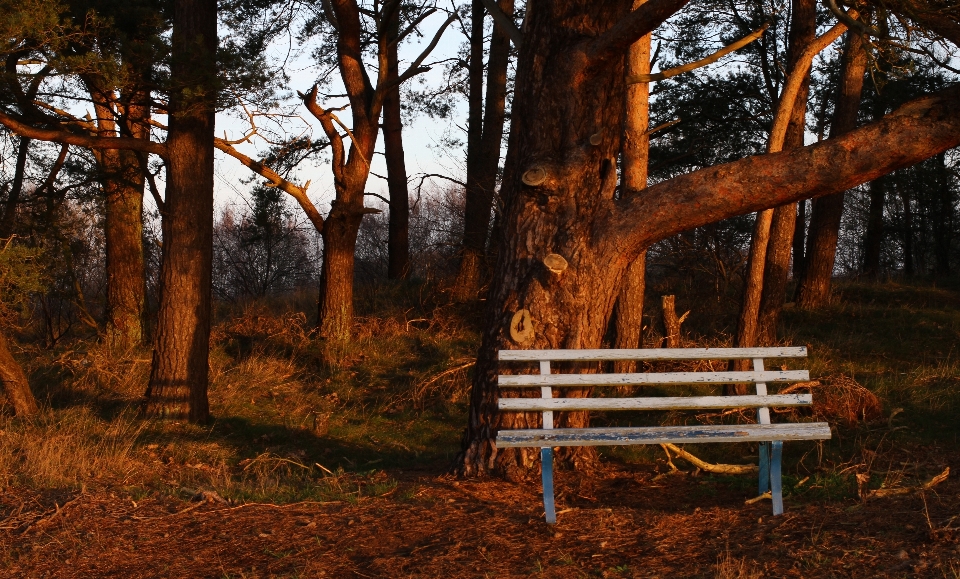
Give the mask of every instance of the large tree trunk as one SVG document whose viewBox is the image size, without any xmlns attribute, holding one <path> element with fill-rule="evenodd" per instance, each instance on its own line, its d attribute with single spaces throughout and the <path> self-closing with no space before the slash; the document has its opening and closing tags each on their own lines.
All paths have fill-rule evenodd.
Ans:
<svg viewBox="0 0 960 579">
<path fill-rule="evenodd" d="M 174 0 L 171 77 L 174 85 L 170 98 L 170 116 L 167 143 L 168 151 L 160 305 L 150 381 L 146 393 L 146 411 L 150 416 L 187 417 L 194 422 L 207 422 L 209 414 L 207 394 L 210 318 L 213 212 L 214 112 L 216 92 L 217 8 L 215 0 Z"/>
<path fill-rule="evenodd" d="M 649 245 L 685 230 L 768 207 L 842 191 L 960 144 L 960 118 L 952 112 L 960 103 L 958 86 L 914 101 L 888 117 L 845 136 L 787 152 L 757 156 L 679 176 L 648 188 L 644 194 L 614 200 L 617 181 L 615 159 L 619 150 L 624 97 L 622 56 L 632 44 L 683 5 L 683 1 L 651 0 L 631 14 L 627 2 L 577 0 L 561 3 L 531 2 L 518 67 L 510 143 L 503 185 L 505 208 L 496 271 L 491 288 L 460 458 L 461 473 L 476 474 L 499 468 L 508 472 L 532 465 L 534 452 L 495 449 L 496 430 L 540 424 L 539 414 L 498 413 L 497 352 L 503 348 L 598 348 L 628 265 Z M 533 338 L 517 343 L 511 340 L 510 324 L 519 310 L 528 310 Z M 582 426 L 588 422 L 582 413 L 559 414 L 557 426 Z M 568 267 L 552 256 L 550 269 L 542 261 L 550 254 L 562 256 Z M 504 371 L 532 371 L 532 367 L 512 367 Z M 582 394 L 564 390 L 567 397 Z"/>
<path fill-rule="evenodd" d="M 353 307 L 354 265 L 356 242 L 362 214 L 351 212 L 338 212 L 336 203 L 333 210 L 327 220 L 323 232 L 324 253 L 320 284 L 319 335 L 325 338 L 337 340 L 346 340 L 350 337 L 353 320 Z"/>
<path fill-rule="evenodd" d="M 792 245 L 797 219 L 797 203 L 792 203 L 774 209 L 769 242 L 766 254 L 760 307 L 758 315 L 758 343 L 762 345 L 773 344 L 776 340 L 777 323 L 785 300 L 788 280 Z M 793 71 L 798 65 L 801 54 L 816 38 L 816 0 L 794 0 L 789 39 L 788 70 Z M 808 71 L 804 78 L 794 104 L 788 130 L 783 145 L 783 151 L 803 147 L 806 124 L 806 109 L 810 78 Z"/>
<path fill-rule="evenodd" d="M 385 92 L 383 108 L 383 137 L 389 196 L 388 253 L 388 279 L 406 279 L 410 272 L 409 231 L 409 204 L 408 185 L 403 148 L 400 85 L 398 84 Z M 387 52 L 387 61 L 388 77 L 392 82 L 399 77 L 398 43 L 390 43 Z M 400 9 L 395 9 L 387 24 L 390 38 L 396 38 L 399 33 L 399 17 Z"/>
<path fill-rule="evenodd" d="M 22 191 L 28 151 L 31 139 L 21 135 L 19 142 L 13 180 L 4 207 L 3 213 L 0 217 L 0 239 L 5 239 L 9 237 L 13 234 L 16 217 Z"/>
<path fill-rule="evenodd" d="M 142 219 L 144 184 L 144 175 L 136 153 L 128 150 L 107 149 L 94 152 L 99 166 L 101 183 L 105 196 L 105 229 L 107 292 L 105 340 L 109 347 L 124 350 L 141 344 L 144 338 L 145 276 L 142 235 Z M 93 101 L 96 105 L 98 132 L 101 137 L 119 137 L 116 118 L 122 112 L 113 90 L 91 78 L 86 80 Z M 149 130 L 146 124 L 149 107 L 139 102 L 126 105 L 124 119 L 127 124 L 125 136 L 149 139 Z"/>
<path fill-rule="evenodd" d="M 812 309 L 823 307 L 829 301 L 832 278 L 844 202 L 844 192 L 819 198 L 815 201 L 811 217 L 806 266 L 798 284 L 796 301 L 799 308 Z M 846 44 L 842 60 L 840 79 L 834 114 L 831 124 L 830 138 L 842 135 L 856 128 L 867 59 L 861 35 L 847 32 Z"/>
<path fill-rule="evenodd" d="M 0 383 L 8 400 L 13 407 L 15 414 L 23 416 L 33 414 L 38 411 L 38 405 L 30 389 L 27 378 L 22 368 L 11 354 L 4 328 L 0 328 Z"/>
<path fill-rule="evenodd" d="M 649 83 L 635 83 L 626 88 L 626 104 L 623 141 L 621 147 L 621 155 L 623 195 L 634 195 L 646 188 L 648 176 L 649 138 Z M 645 251 L 627 268 L 618 297 L 615 312 L 616 337 L 614 347 L 619 348 L 642 348 L 643 311 L 645 287 L 646 252 Z M 625 71 L 626 77 L 650 74 L 650 57 L 651 35 L 645 35 L 631 47 L 626 62 Z M 614 362 L 615 372 L 632 372 L 636 370 L 636 362 L 628 360 Z M 634 0 L 633 8 L 638 8 L 646 0 Z"/>
<path fill-rule="evenodd" d="M 483 29 L 484 10 L 480 0 L 473 0 L 469 84 L 467 175 L 465 195 L 464 228 L 460 262 L 452 296 L 457 301 L 468 301 L 476 298 L 483 281 L 485 246 L 487 238 L 505 120 L 506 87 L 509 56 L 509 39 L 500 26 L 493 26 L 487 70 L 486 96 L 483 98 Z M 500 0 L 499 8 L 511 18 L 514 11 L 514 0 Z"/>
</svg>

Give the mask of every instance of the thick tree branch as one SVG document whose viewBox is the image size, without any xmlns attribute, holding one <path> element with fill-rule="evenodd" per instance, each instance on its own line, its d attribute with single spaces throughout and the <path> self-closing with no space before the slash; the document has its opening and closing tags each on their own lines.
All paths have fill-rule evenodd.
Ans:
<svg viewBox="0 0 960 579">
<path fill-rule="evenodd" d="M 285 192 L 295 199 L 304 211 L 308 218 L 314 226 L 317 232 L 322 232 L 324 224 L 324 219 L 306 194 L 306 187 L 301 187 L 287 180 L 262 163 L 251 158 L 238 151 L 223 139 L 215 138 L 214 145 L 217 149 L 233 157 L 246 167 L 269 180 L 268 187 L 275 187 Z"/>
<path fill-rule="evenodd" d="M 516 26 L 512 19 L 505 14 L 499 7 L 496 0 L 481 0 L 484 5 L 496 24 L 506 36 L 508 36 L 515 47 L 519 50 L 522 44 L 522 32 Z"/>
<path fill-rule="evenodd" d="M 709 56 L 694 62 L 686 64 L 653 74 L 642 74 L 631 76 L 627 78 L 627 83 L 632 84 L 648 82 L 653 82 L 666 79 L 680 74 L 694 70 L 715 62 L 724 56 L 741 48 L 760 38 L 769 26 L 769 24 L 765 24 L 764 26 L 745 37 L 725 47 Z"/>
<path fill-rule="evenodd" d="M 655 185 L 639 195 L 613 205 L 608 216 L 595 230 L 599 237 L 615 236 L 613 243 L 623 252 L 638 252 L 652 243 L 680 232 L 735 216 L 804 199 L 841 192 L 901 168 L 907 167 L 960 144 L 960 116 L 954 112 L 960 109 L 960 84 L 912 101 L 882 119 L 839 137 L 791 151 L 756 156 L 690 173 Z"/>
<path fill-rule="evenodd" d="M 128 137 L 99 137 L 74 133 L 63 129 L 35 127 L 16 118 L 0 111 L 0 123 L 16 134 L 33 139 L 79 146 L 94 149 L 116 149 L 140 151 L 157 155 L 163 157 L 167 156 L 167 149 L 165 144 L 143 139 Z"/>
<path fill-rule="evenodd" d="M 616 25 L 591 43 L 587 51 L 587 55 L 591 60 L 596 61 L 624 55 L 632 44 L 641 37 L 651 32 L 687 4 L 690 0 L 651 0 L 631 12 Z"/>
</svg>

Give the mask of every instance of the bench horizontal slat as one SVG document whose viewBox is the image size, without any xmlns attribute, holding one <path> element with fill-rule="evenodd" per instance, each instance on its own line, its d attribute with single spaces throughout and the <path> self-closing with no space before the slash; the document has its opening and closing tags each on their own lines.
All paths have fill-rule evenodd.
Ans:
<svg viewBox="0 0 960 579">
<path fill-rule="evenodd" d="M 592 410 L 664 410 L 775 407 L 812 405 L 812 394 L 804 394 L 720 396 L 676 397 L 622 398 L 500 398 L 498 408 L 502 411 L 555 411 Z"/>
<path fill-rule="evenodd" d="M 499 361 L 593 361 L 616 360 L 713 360 L 767 358 L 794 358 L 807 356 L 807 347 L 773 347 L 771 348 L 677 348 L 655 349 L 592 349 L 570 350 L 500 350 Z"/>
<path fill-rule="evenodd" d="M 796 370 L 794 371 L 730 372 L 685 372 L 651 373 L 597 374 L 588 374 L 502 375 L 498 376 L 499 387 L 586 386 L 658 385 L 685 385 L 708 384 L 749 383 L 761 382 L 766 383 L 800 382 L 809 380 L 808 370 Z"/>
<path fill-rule="evenodd" d="M 518 447 L 589 446 L 676 443 L 741 442 L 757 442 L 783 440 L 810 440 L 829 439 L 831 435 L 827 422 L 787 424 L 711 425 L 656 427 L 619 427 L 613 428 L 500 430 L 495 443 L 498 448 Z"/>
</svg>

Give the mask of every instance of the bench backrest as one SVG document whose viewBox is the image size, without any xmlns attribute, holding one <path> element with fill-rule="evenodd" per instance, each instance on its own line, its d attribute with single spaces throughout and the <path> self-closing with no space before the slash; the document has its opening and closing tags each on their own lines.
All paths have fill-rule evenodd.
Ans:
<svg viewBox="0 0 960 579">
<path fill-rule="evenodd" d="M 768 371 L 764 370 L 764 359 L 807 357 L 806 347 L 773 348 L 710 348 L 571 350 L 501 350 L 498 359 L 504 362 L 539 362 L 540 374 L 498 375 L 499 387 L 541 387 L 541 398 L 500 398 L 499 409 L 505 411 L 543 413 L 543 429 L 553 428 L 553 412 L 569 410 L 661 410 L 753 407 L 758 409 L 759 424 L 770 424 L 769 407 L 810 405 L 812 401 L 812 394 L 767 395 L 767 384 L 809 381 L 808 370 Z M 682 360 L 727 360 L 748 359 L 753 360 L 753 369 L 749 371 L 576 374 L 552 374 L 551 361 Z M 725 396 L 697 396 L 642 398 L 553 398 L 552 387 L 725 384 L 755 384 L 757 395 Z"/>
</svg>

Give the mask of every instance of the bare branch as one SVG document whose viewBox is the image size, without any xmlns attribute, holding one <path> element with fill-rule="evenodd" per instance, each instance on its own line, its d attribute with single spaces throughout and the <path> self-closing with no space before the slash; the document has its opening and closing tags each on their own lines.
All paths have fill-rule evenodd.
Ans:
<svg viewBox="0 0 960 579">
<path fill-rule="evenodd" d="M 141 167 L 141 171 L 147 180 L 150 191 L 158 210 L 162 216 L 165 214 L 165 203 L 163 199 L 160 195 L 158 187 L 157 187 L 154 174 L 150 171 L 146 156 L 141 152 L 135 152 Z"/>
<path fill-rule="evenodd" d="M 425 19 L 437 11 L 436 7 L 426 11 L 419 16 L 403 31 L 394 39 L 390 41 L 390 45 L 398 44 L 410 34 L 415 31 L 417 26 Z"/>
<path fill-rule="evenodd" d="M 445 22 L 440 26 L 429 45 L 426 47 L 405 72 L 400 75 L 396 80 L 388 84 L 384 89 L 391 88 L 395 85 L 401 84 L 410 78 L 417 75 L 430 70 L 429 67 L 420 67 L 423 62 L 435 48 L 447 27 L 458 18 L 456 13 L 451 13 Z"/>
<path fill-rule="evenodd" d="M 332 169 L 334 174 L 335 180 L 342 181 L 343 177 L 343 170 L 345 163 L 344 146 L 342 138 L 334 126 L 330 115 L 331 113 L 318 105 L 317 100 L 317 94 L 318 88 L 315 84 L 309 93 L 305 94 L 298 92 L 298 94 L 311 114 L 320 121 L 321 125 L 330 141 L 332 154 Z"/>
<path fill-rule="evenodd" d="M 724 56 L 741 48 L 760 38 L 769 25 L 769 23 L 743 38 L 725 47 L 709 56 L 694 62 L 686 64 L 653 74 L 641 74 L 628 77 L 626 83 L 631 84 L 659 81 L 687 72 L 697 69 L 717 61 Z"/>
<path fill-rule="evenodd" d="M 268 186 L 278 188 L 288 194 L 295 199 L 307 215 L 317 232 L 322 232 L 324 224 L 324 219 L 306 194 L 306 185 L 301 187 L 287 180 L 259 161 L 254 160 L 240 152 L 224 140 L 215 137 L 214 144 L 217 149 L 233 157 L 254 172 L 266 178 L 269 182 Z"/>
<path fill-rule="evenodd" d="M 370 192 L 367 192 L 363 194 L 366 196 L 370 196 L 375 197 L 386 203 L 388 206 L 390 203 L 390 201 L 382 196 L 378 194 Z"/>
</svg>

